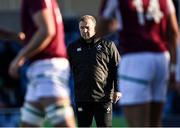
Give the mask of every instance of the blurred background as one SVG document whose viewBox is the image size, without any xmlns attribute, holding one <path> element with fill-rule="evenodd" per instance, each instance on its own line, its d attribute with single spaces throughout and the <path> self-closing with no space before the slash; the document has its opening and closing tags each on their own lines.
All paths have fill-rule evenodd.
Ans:
<svg viewBox="0 0 180 128">
<path fill-rule="evenodd" d="M 57 0 L 59 4 L 63 18 L 72 18 L 80 16 L 85 14 L 89 14 L 97 16 L 96 15 L 98 14 L 98 10 L 100 2 L 100 0 Z M 20 0 L 0 0 L 0 26 L 6 26 L 16 31 L 19 31 L 20 29 L 19 24 L 20 26 L 19 20 L 19 16 Z"/>
<path fill-rule="evenodd" d="M 18 126 L 20 117 L 19 112 L 21 105 L 22 107 L 23 99 L 26 89 L 26 78 L 25 73 L 28 63 L 21 69 L 22 75 L 20 80 L 14 80 L 9 77 L 7 73 L 8 67 L 9 64 L 21 47 L 16 43 L 13 42 L 1 43 L 5 41 L 1 40 L 0 41 L 0 127 L 4 127 L 6 126 L 11 127 Z M 59 4 L 63 18 L 65 27 L 65 38 L 67 45 L 79 37 L 78 26 L 78 18 L 85 14 L 90 14 L 96 16 L 98 15 L 101 0 L 57 0 Z M 20 8 L 20 0 L 0 0 L 0 28 L 5 28 L 17 32 L 21 31 L 20 24 L 19 10 Z M 180 95 L 173 89 L 169 87 L 166 104 L 164 109 L 163 122 L 163 126 L 167 126 L 171 127 L 176 126 L 180 126 Z M 122 112 L 119 103 L 114 106 L 113 126 L 117 126 L 121 127 L 128 126 Z M 176 10 L 179 23 L 180 23 L 180 0 L 173 0 L 176 7 Z M 108 37 L 117 42 L 117 35 L 116 33 Z M 73 81 L 71 77 L 69 85 L 73 90 Z M 50 126 L 47 121 L 44 126 Z M 73 92 L 71 97 L 73 102 Z M 171 81 L 168 83 L 171 84 Z"/>
</svg>

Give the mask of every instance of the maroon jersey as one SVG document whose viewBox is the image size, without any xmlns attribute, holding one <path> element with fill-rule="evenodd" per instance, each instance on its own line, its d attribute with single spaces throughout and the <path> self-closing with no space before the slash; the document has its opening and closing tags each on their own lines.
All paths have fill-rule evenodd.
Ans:
<svg viewBox="0 0 180 128">
<path fill-rule="evenodd" d="M 113 14 L 116 15 L 119 21 L 120 27 L 120 52 L 123 54 L 135 52 L 143 52 L 147 51 L 154 52 L 160 52 L 167 51 L 167 18 L 169 14 L 174 12 L 174 7 L 171 0 L 104 0 L 103 3 L 101 10 L 101 15 L 105 18 L 110 18 Z"/>
<path fill-rule="evenodd" d="M 39 11 L 46 8 L 51 8 L 52 10 L 53 15 L 54 19 L 54 23 L 56 28 L 56 34 L 51 41 L 47 47 L 41 52 L 36 55 L 32 58 L 31 59 L 32 61 L 40 59 L 43 59 L 57 57 L 67 57 L 66 48 L 64 38 L 64 28 L 61 14 L 57 3 L 56 0 L 22 0 L 21 17 L 22 25 L 22 29 L 26 36 L 26 43 L 28 43 L 32 37 L 35 32 L 36 32 L 37 28 L 33 20 L 33 15 Z"/>
</svg>

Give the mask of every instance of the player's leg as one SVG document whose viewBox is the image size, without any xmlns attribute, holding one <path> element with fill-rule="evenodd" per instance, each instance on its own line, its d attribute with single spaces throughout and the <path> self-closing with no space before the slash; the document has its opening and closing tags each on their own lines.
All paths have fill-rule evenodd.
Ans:
<svg viewBox="0 0 180 128">
<path fill-rule="evenodd" d="M 42 124 L 44 120 L 44 114 L 40 106 L 39 107 L 39 103 L 31 102 L 28 102 L 24 103 L 24 104 L 21 110 L 21 127 L 40 127 Z"/>
<path fill-rule="evenodd" d="M 145 127 L 150 126 L 149 120 L 150 116 L 149 114 L 150 112 L 149 105 L 150 107 L 149 103 L 142 103 L 144 104 L 130 105 L 123 105 L 122 108 L 125 115 L 125 117 L 127 120 L 129 126 L 132 127 Z"/>
<path fill-rule="evenodd" d="M 160 102 L 152 102 L 151 105 L 150 120 L 150 127 L 161 127 L 162 125 L 162 119 L 163 107 L 164 103 Z"/>
<path fill-rule="evenodd" d="M 69 63 L 67 59 L 61 58 L 51 58 L 53 59 L 48 59 L 39 61 L 34 64 L 33 67 L 35 80 L 34 80 L 36 84 L 38 84 L 37 88 L 36 86 L 37 94 L 38 98 L 41 103 L 42 104 L 45 111 L 46 116 L 53 126 L 60 126 L 75 127 L 75 122 L 73 109 L 72 109 L 70 100 L 69 95 L 68 81 L 69 79 Z"/>
<path fill-rule="evenodd" d="M 154 127 L 157 126 L 162 126 L 162 120 L 163 106 L 166 99 L 168 79 L 169 79 L 169 59 L 170 61 L 169 53 L 165 52 L 166 53 L 160 53 L 156 55 L 155 56 L 157 61 L 156 62 L 156 74 L 154 82 L 152 85 L 152 92 L 153 92 L 152 96 L 151 111 L 150 115 L 151 119 L 150 118 L 151 124 L 149 125 Z"/>
<path fill-rule="evenodd" d="M 29 83 L 27 86 L 27 90 L 25 98 L 25 101 L 23 107 L 21 109 L 21 124 L 19 124 L 23 127 L 31 127 L 35 126 L 37 127 L 41 126 L 42 123 L 44 119 L 44 113 L 42 107 L 38 101 L 37 95 L 36 86 Z"/>
<path fill-rule="evenodd" d="M 45 109 L 47 119 L 50 121 L 53 126 L 58 127 L 75 127 L 75 123 L 74 112 L 71 105 L 70 106 L 70 101 L 69 97 L 57 98 L 59 97 L 43 97 L 42 99 L 41 97 L 41 102 L 43 105 Z"/>
<path fill-rule="evenodd" d="M 150 115 L 149 114 L 150 110 L 151 94 L 151 82 L 153 78 L 154 72 L 155 74 L 154 66 L 154 62 L 153 57 L 151 53 L 143 53 L 137 54 L 132 54 L 126 55 L 121 59 L 119 73 L 119 88 L 123 95 L 120 101 L 120 105 L 121 104 L 123 109 L 129 125 L 132 126 L 138 127 L 139 126 L 149 126 L 150 124 L 149 119 Z"/>
</svg>

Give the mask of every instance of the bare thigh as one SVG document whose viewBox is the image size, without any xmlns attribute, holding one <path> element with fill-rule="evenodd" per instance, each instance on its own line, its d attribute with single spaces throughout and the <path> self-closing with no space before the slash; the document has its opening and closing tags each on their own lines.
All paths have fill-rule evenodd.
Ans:
<svg viewBox="0 0 180 128">
<path fill-rule="evenodd" d="M 70 105 L 70 101 L 69 97 L 60 98 L 50 97 L 44 97 L 46 98 L 41 98 L 41 103 L 43 107 L 44 108 L 45 108 L 50 105 L 55 104 L 63 105 L 64 106 L 68 106 Z M 75 127 L 75 119 L 74 114 L 73 116 L 69 116 L 65 118 L 65 121 L 60 123 L 56 125 L 56 127 L 60 127 L 58 126 L 63 127 Z"/>
<path fill-rule="evenodd" d="M 150 126 L 153 127 L 158 127 L 162 126 L 162 119 L 163 107 L 164 103 L 158 102 L 152 102 L 151 104 L 150 119 Z"/>
<path fill-rule="evenodd" d="M 134 105 L 127 105 L 122 107 L 126 118 L 129 126 L 132 127 L 146 127 L 150 125 L 149 120 L 150 114 L 149 116 L 150 108 L 150 104 L 148 103 L 144 104 Z"/>
<path fill-rule="evenodd" d="M 29 104 L 38 110 L 43 112 L 43 107 L 40 102 L 31 102 L 27 101 L 25 102 Z M 22 126 L 20 127 L 40 127 L 36 125 L 35 125 L 25 122 L 22 121 L 20 125 Z"/>
</svg>

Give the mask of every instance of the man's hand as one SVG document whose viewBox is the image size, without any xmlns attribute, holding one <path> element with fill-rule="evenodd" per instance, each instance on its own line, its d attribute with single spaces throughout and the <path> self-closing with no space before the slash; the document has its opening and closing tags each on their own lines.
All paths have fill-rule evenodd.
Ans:
<svg viewBox="0 0 180 128">
<path fill-rule="evenodd" d="M 113 103 L 117 103 L 118 100 L 122 97 L 122 93 L 120 92 L 114 92 L 113 99 Z"/>
</svg>

